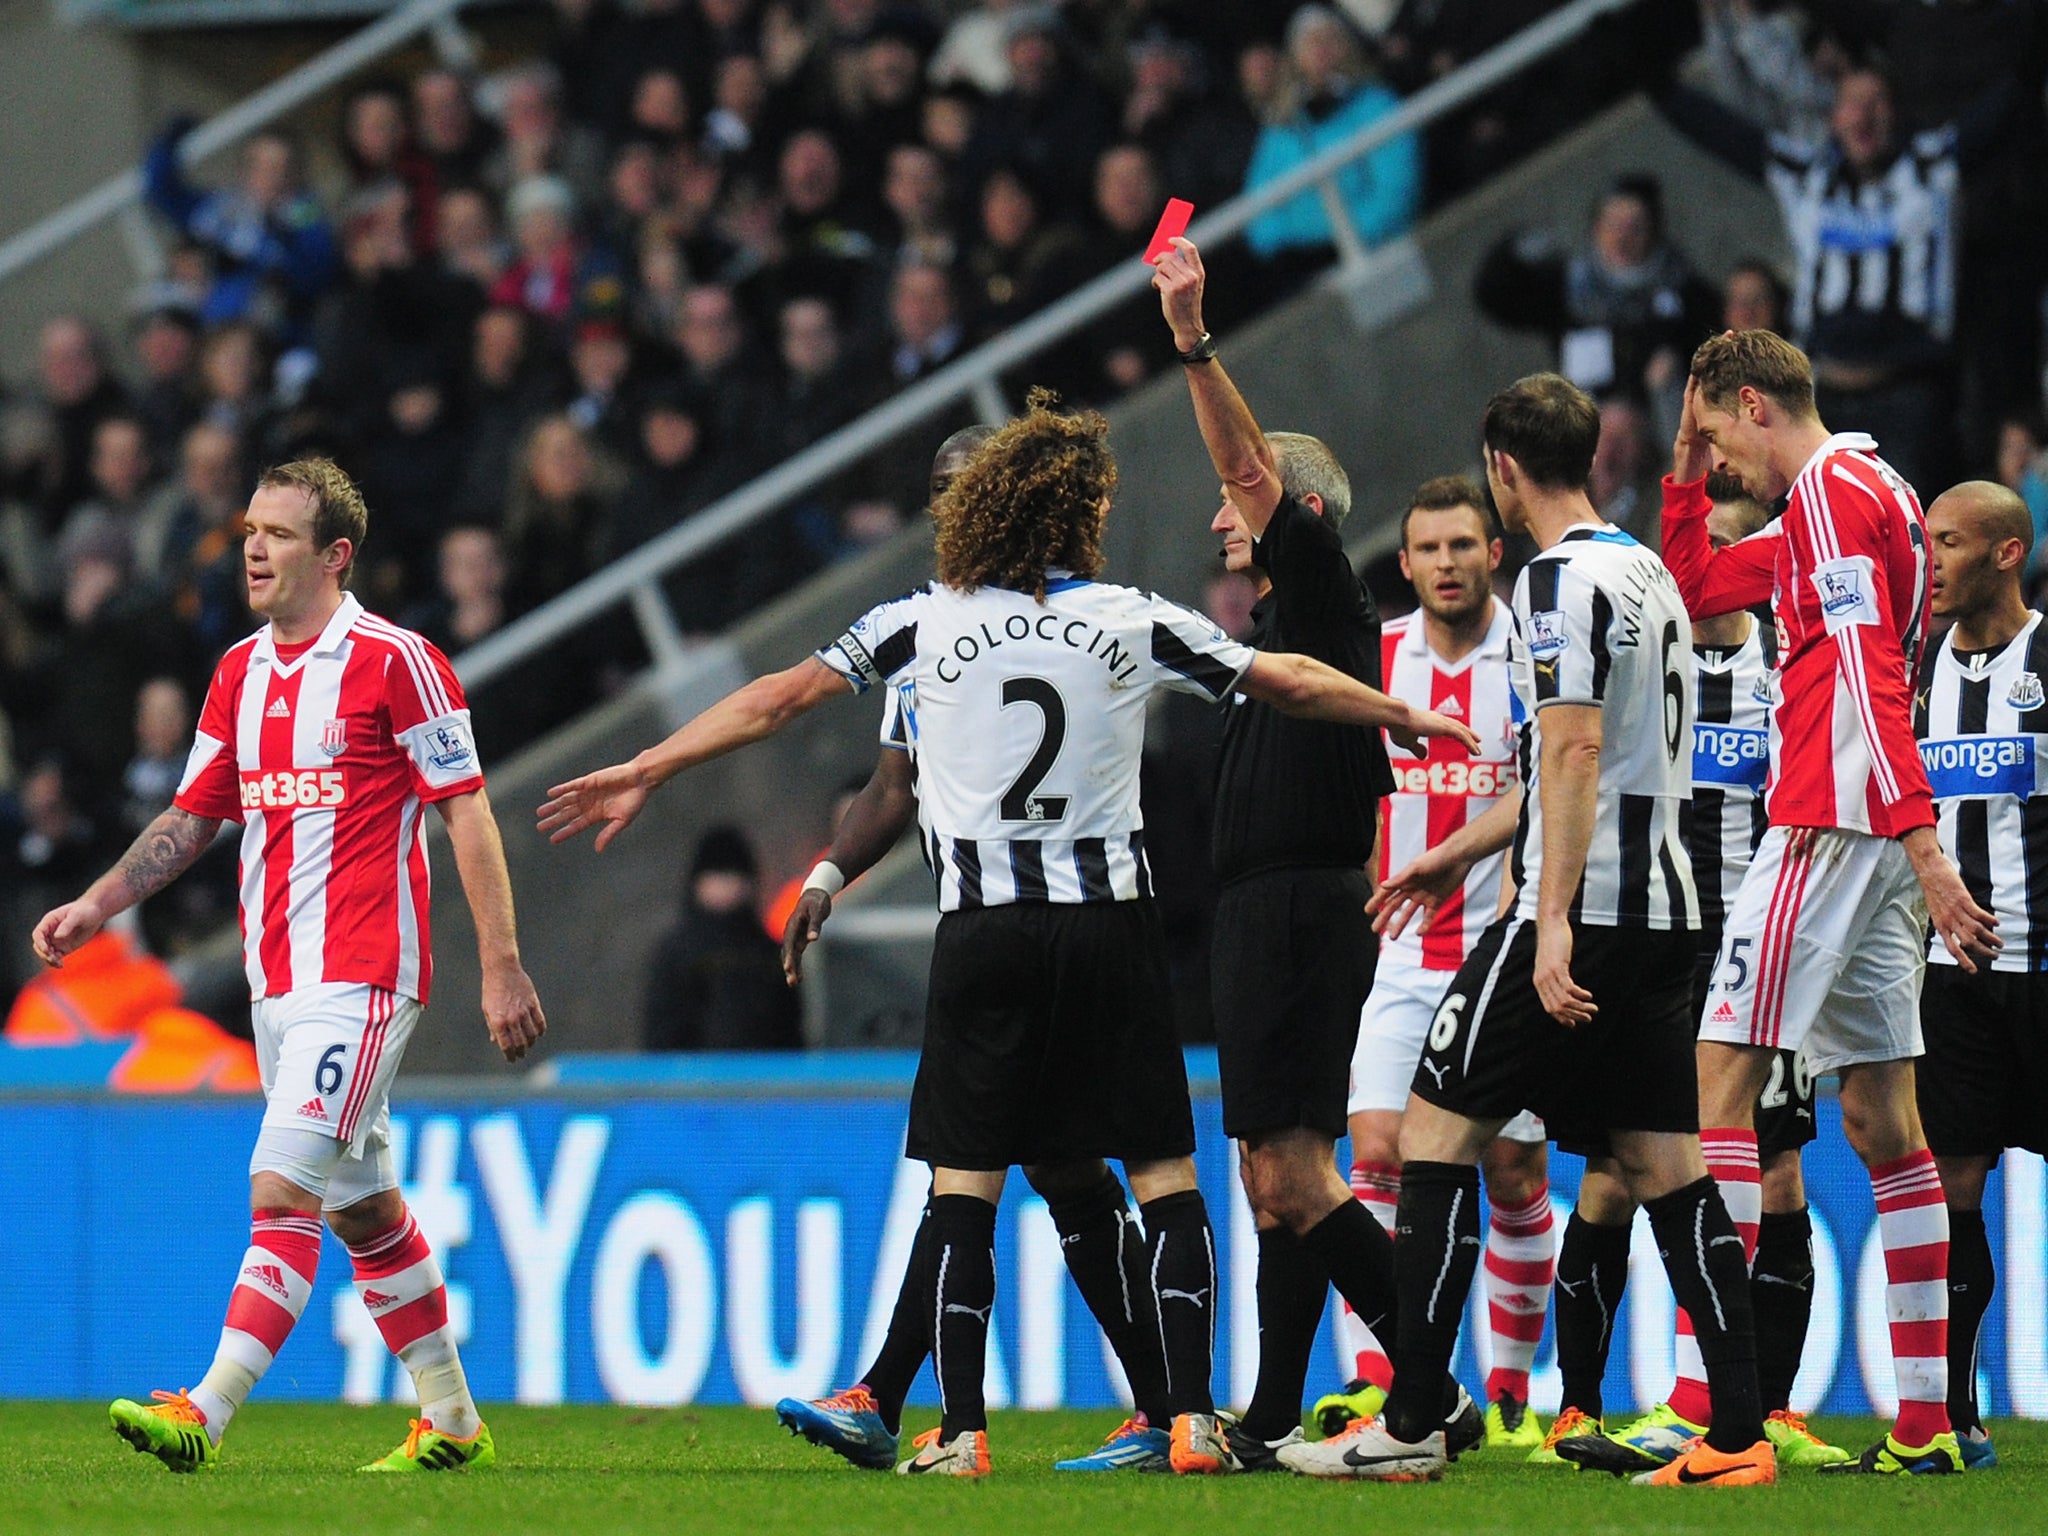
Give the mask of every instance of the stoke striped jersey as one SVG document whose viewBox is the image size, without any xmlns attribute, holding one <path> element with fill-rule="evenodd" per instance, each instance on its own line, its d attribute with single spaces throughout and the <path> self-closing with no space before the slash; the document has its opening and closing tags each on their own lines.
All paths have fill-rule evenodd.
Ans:
<svg viewBox="0 0 2048 1536">
<path fill-rule="evenodd" d="M 2037 612 L 2003 648 L 1987 652 L 1958 652 L 1952 631 L 1937 650 L 1917 700 L 1915 723 L 1920 757 L 1934 795 L 1940 840 L 1976 901 L 1995 915 L 2003 948 L 1990 967 L 2007 972 L 2048 970 L 2048 695 L 2048 627 Z M 1929 946 L 1930 961 L 1954 964 L 1938 935 Z"/>
<path fill-rule="evenodd" d="M 1748 637 L 1733 649 L 1694 645 L 1694 717 L 1692 759 L 1692 798 L 1684 823 L 1700 903 L 1703 939 L 1717 943 L 1728 909 L 1768 824 L 1764 794 L 1769 762 L 1768 727 L 1776 653 L 1774 629 L 1750 617 Z"/>
<path fill-rule="evenodd" d="M 1837 433 L 1819 447 L 1793 483 L 1786 511 L 1755 535 L 1716 551 L 1709 544 L 1705 485 L 1664 482 L 1663 553 L 1692 614 L 1703 619 L 1771 600 L 1780 655 L 1776 702 L 1771 713 L 1768 812 L 1772 826 L 1824 826 L 1894 838 L 1934 821 L 1927 782 L 1912 737 L 1912 688 L 1924 649 L 1930 601 L 1930 569 L 1924 518 L 1915 492 L 1873 452 L 1876 443 L 1860 433 Z"/>
<path fill-rule="evenodd" d="M 1022 902 L 1076 903 L 1131 900 L 1152 895 L 1139 797 L 1139 772 L 1148 695 L 1166 686 L 1218 702 L 1230 696 L 1255 655 L 1204 618 L 1167 600 L 1124 587 L 1058 576 L 1042 603 L 1029 593 L 985 586 L 969 594 L 935 583 L 872 609 L 816 655 L 858 692 L 883 683 L 896 691 L 886 731 L 902 734 L 915 762 L 920 826 L 944 911 Z"/>
<path fill-rule="evenodd" d="M 1572 912 L 1574 922 L 1597 926 L 1690 930 L 1698 927 L 1698 904 L 1682 830 L 1683 806 L 1689 797 L 1692 726 L 1690 626 L 1676 586 L 1657 557 L 1612 524 L 1577 524 L 1525 566 L 1515 588 L 1511 668 L 1514 687 L 1529 718 L 1521 742 L 1524 793 L 1512 867 L 1519 890 L 1516 915 L 1533 923 L 1538 916 L 1543 840 L 1540 769 L 1544 709 L 1572 703 L 1601 708 L 1602 730 L 1595 822 Z"/>
<path fill-rule="evenodd" d="M 431 979 L 428 857 L 420 829 L 425 805 L 483 786 L 463 693 L 445 657 L 421 636 L 366 613 L 351 594 L 343 602 L 311 646 L 285 660 L 269 626 L 230 649 L 215 669 L 175 804 L 196 816 L 241 821 L 240 909 L 245 965 L 253 998 L 275 997 L 318 983 L 364 983 L 425 1003 Z"/>
<path fill-rule="evenodd" d="M 1419 756 L 1386 741 L 1396 789 L 1386 800 L 1379 858 L 1382 880 L 1484 813 L 1519 783 L 1519 710 L 1508 672 L 1513 616 L 1508 606 L 1494 599 L 1490 625 L 1480 645 L 1456 662 L 1445 662 L 1430 647 L 1421 610 L 1387 622 L 1382 634 L 1382 675 L 1387 693 L 1417 708 L 1433 709 L 1469 726 L 1483 741 L 1477 756 L 1452 737 L 1426 738 Z M 1430 970 L 1456 971 L 1471 945 L 1499 913 L 1505 856 L 1498 852 L 1476 861 L 1462 887 L 1443 903 L 1425 927 L 1382 942 L 1382 955 Z"/>
</svg>

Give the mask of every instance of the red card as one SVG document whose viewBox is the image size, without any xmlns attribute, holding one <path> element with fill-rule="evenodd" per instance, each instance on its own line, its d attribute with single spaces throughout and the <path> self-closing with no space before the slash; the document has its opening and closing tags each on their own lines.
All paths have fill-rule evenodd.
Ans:
<svg viewBox="0 0 2048 1536">
<path fill-rule="evenodd" d="M 1173 240 L 1183 235 L 1187 228 L 1194 210 L 1192 203 L 1178 198 L 1170 198 L 1148 245 L 1143 258 L 1147 263 L 1155 263 L 1172 249 Z"/>
</svg>

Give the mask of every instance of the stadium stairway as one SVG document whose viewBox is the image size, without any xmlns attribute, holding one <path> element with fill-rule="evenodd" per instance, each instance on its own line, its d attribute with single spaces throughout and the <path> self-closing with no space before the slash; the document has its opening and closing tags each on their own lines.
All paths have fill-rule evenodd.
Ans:
<svg viewBox="0 0 2048 1536">
<path fill-rule="evenodd" d="M 826 839 L 826 808 L 835 786 L 872 768 L 880 709 L 874 697 L 823 707 L 777 738 L 675 780 L 605 855 L 593 855 L 588 840 L 553 848 L 534 831 L 533 810 L 553 782 L 630 755 L 748 677 L 793 664 L 870 605 L 929 577 L 929 529 L 921 525 L 790 592 L 696 655 L 684 678 L 652 674 L 489 774 L 519 904 L 522 950 L 551 1020 L 542 1052 L 632 1049 L 638 1040 L 647 958 L 677 912 L 692 848 L 706 826 L 731 821 L 750 831 L 762 861 L 764 891 L 807 869 Z M 1474 464 L 1479 411 L 1493 387 L 1549 362 L 1544 342 L 1488 325 L 1469 302 L 1470 279 L 1487 246 L 1512 227 L 1541 225 L 1578 244 L 1595 192 L 1620 173 L 1650 169 L 1663 178 L 1672 237 L 1711 280 L 1745 255 L 1781 256 L 1776 216 L 1763 193 L 1679 139 L 1643 102 L 1626 102 L 1423 224 L 1410 251 L 1389 257 L 1390 278 L 1358 302 L 1329 287 L 1311 289 L 1220 341 L 1232 373 L 1266 426 L 1318 433 L 1338 452 L 1354 480 L 1353 554 L 1362 558 L 1389 546 L 1404 494 L 1423 478 Z M 1215 483 L 1177 371 L 1166 372 L 1109 411 L 1122 482 L 1107 541 L 1109 578 L 1193 601 L 1214 564 Z M 429 1017 L 407 1050 L 408 1072 L 489 1072 L 497 1059 L 477 1019 L 478 977 L 471 922 L 437 826 L 436 980 Z M 914 941 L 836 976 L 833 1009 L 922 1008 L 922 954 Z M 909 843 L 842 903 L 842 908 L 929 903 L 929 880 Z"/>
</svg>

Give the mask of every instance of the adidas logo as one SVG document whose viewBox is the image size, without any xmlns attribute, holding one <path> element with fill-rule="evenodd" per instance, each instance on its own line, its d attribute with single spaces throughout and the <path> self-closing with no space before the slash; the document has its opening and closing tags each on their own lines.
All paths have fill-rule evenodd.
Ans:
<svg viewBox="0 0 2048 1536">
<path fill-rule="evenodd" d="M 1463 718 L 1465 712 L 1455 697 L 1450 697 L 1435 706 L 1436 712 L 1451 718 Z"/>
<path fill-rule="evenodd" d="M 265 717 L 271 719 L 290 718 L 291 712 L 288 702 L 281 697 L 273 701 L 266 711 Z"/>
<path fill-rule="evenodd" d="M 275 1264 L 249 1264 L 242 1270 L 242 1278 L 252 1279 L 272 1292 L 281 1299 L 289 1300 L 289 1292 L 280 1266 Z"/>
<path fill-rule="evenodd" d="M 397 1304 L 400 1298 L 371 1289 L 365 1289 L 362 1294 L 362 1300 L 366 1308 L 373 1313 Z"/>
<path fill-rule="evenodd" d="M 1723 1001 L 1711 1016 L 1713 1021 L 1717 1023 L 1731 1023 L 1735 1021 L 1737 1016 L 1729 1002 Z"/>
<path fill-rule="evenodd" d="M 326 1122 L 330 1118 L 321 1099 L 316 1097 L 300 1107 L 296 1112 L 298 1117 Z"/>
</svg>

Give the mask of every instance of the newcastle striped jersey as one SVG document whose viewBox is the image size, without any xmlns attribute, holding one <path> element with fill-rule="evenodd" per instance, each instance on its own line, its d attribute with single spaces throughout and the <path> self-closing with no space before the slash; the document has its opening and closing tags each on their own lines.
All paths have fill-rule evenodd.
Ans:
<svg viewBox="0 0 2048 1536">
<path fill-rule="evenodd" d="M 1071 903 L 1136 899 L 1151 894 L 1139 797 L 1139 771 L 1148 696 L 1155 686 L 1192 692 L 1213 702 L 1229 697 L 1254 658 L 1251 649 L 1229 639 L 1208 620 L 1166 600 L 1118 586 L 1064 577 L 1050 583 L 1043 604 L 1029 594 L 987 586 L 969 594 L 935 584 L 872 609 L 816 656 L 858 691 L 886 683 L 915 761 L 920 824 L 944 911 L 1028 901 Z"/>
<path fill-rule="evenodd" d="M 1538 912 L 1543 830 L 1540 777 L 1542 710 L 1554 704 L 1593 705 L 1603 710 L 1596 822 L 1572 913 L 1575 922 L 1597 926 L 1692 930 L 1698 927 L 1698 905 L 1681 823 L 1690 788 L 1692 723 L 1690 626 L 1675 583 L 1656 556 L 1611 524 L 1578 524 L 1526 566 L 1516 585 L 1511 663 L 1514 687 L 1530 720 L 1522 740 L 1523 803 L 1512 868 L 1519 888 L 1517 916 L 1533 922 Z"/>
<path fill-rule="evenodd" d="M 1768 730 L 1776 656 L 1775 629 L 1751 617 L 1749 636 L 1732 650 L 1695 645 L 1692 798 L 1684 824 L 1698 893 L 1704 939 L 1717 942 L 1729 907 L 1768 824 L 1764 792 L 1769 766 Z"/>
<path fill-rule="evenodd" d="M 1386 799 L 1379 853 L 1383 880 L 1481 815 L 1519 784 L 1520 714 L 1510 682 L 1508 660 L 1514 618 L 1506 605 L 1494 600 L 1491 625 L 1479 646 L 1455 663 L 1444 662 L 1429 646 L 1424 614 L 1419 610 L 1387 622 L 1382 634 L 1382 665 L 1385 691 L 1417 708 L 1433 709 L 1465 723 L 1481 738 L 1482 752 L 1474 755 L 1452 737 L 1427 738 L 1418 757 L 1387 741 L 1396 791 Z M 1428 923 L 1382 943 L 1381 955 L 1427 969 L 1454 972 L 1500 909 L 1504 856 L 1498 852 L 1476 860 L 1460 889 L 1446 899 Z"/>
<path fill-rule="evenodd" d="M 1952 632 L 1939 648 L 1916 701 L 1915 726 L 1921 759 L 1933 791 L 1941 844 L 1954 859 L 1973 898 L 1996 915 L 2003 949 L 1990 966 L 2003 972 L 2048 970 L 2048 734 L 2048 627 L 2037 612 L 2006 646 L 1994 652 L 1958 652 Z M 1929 949 L 1931 961 L 1954 964 L 1937 935 Z"/>
<path fill-rule="evenodd" d="M 1796 261 L 1792 329 L 1810 351 L 1845 359 L 1897 354 L 1917 336 L 1946 342 L 1954 328 L 1955 222 L 1960 175 L 1953 129 L 1918 135 L 1883 174 L 1864 181 L 1854 174 L 1832 141 L 1809 145 L 1774 137 L 1766 155 L 1766 180 L 1781 209 Z"/>
</svg>

